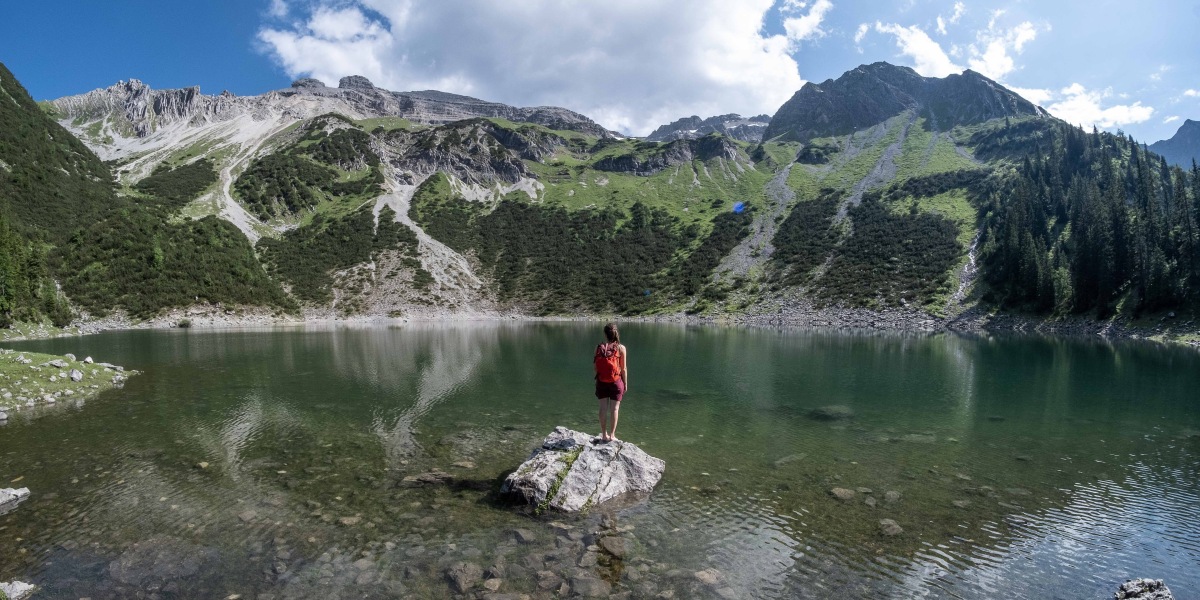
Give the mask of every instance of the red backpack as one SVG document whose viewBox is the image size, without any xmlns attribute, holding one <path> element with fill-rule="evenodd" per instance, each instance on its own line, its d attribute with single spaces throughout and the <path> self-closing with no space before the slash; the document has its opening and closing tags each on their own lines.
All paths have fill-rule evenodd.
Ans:
<svg viewBox="0 0 1200 600">
<path fill-rule="evenodd" d="M 612 383 L 620 380 L 621 370 L 621 356 L 619 343 L 615 343 L 601 344 L 597 346 L 594 358 L 594 365 L 598 381 L 608 383 Z"/>
</svg>

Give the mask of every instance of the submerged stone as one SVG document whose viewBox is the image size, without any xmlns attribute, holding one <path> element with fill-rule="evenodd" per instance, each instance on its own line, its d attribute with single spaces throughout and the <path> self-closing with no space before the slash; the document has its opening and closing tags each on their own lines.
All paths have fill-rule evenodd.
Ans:
<svg viewBox="0 0 1200 600">
<path fill-rule="evenodd" d="M 830 494 L 839 500 L 846 502 L 853 500 L 855 496 L 855 491 L 853 490 L 838 487 L 830 490 Z"/>
<path fill-rule="evenodd" d="M 822 421 L 832 421 L 849 419 L 854 416 L 854 412 L 850 407 L 843 405 L 831 405 L 812 409 L 806 414 L 809 418 Z"/>
<path fill-rule="evenodd" d="M 135 545 L 109 564 L 109 573 L 115 580 L 129 585 L 140 586 L 152 584 L 162 584 L 191 577 L 205 568 L 211 566 L 219 554 L 215 550 L 198 546 L 178 538 L 168 536 L 149 539 Z"/>
<path fill-rule="evenodd" d="M 519 498 L 540 510 L 551 508 L 567 512 L 577 512 L 617 498 L 650 493 L 659 481 L 665 468 L 665 462 L 647 454 L 632 443 L 621 441 L 593 444 L 591 435 L 558 426 L 518 469 L 506 478 L 500 493 Z"/>
<path fill-rule="evenodd" d="M 879 521 L 881 533 L 888 537 L 899 535 L 903 533 L 903 529 L 892 519 L 883 519 Z"/>
</svg>

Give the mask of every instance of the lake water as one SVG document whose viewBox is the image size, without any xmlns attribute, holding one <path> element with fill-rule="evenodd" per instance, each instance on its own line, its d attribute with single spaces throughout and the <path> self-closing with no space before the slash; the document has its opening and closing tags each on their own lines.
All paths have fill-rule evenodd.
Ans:
<svg viewBox="0 0 1200 600">
<path fill-rule="evenodd" d="M 891 335 L 637 324 L 622 327 L 630 351 L 631 389 L 623 404 L 618 436 L 667 461 L 666 473 L 654 494 L 641 503 L 576 516 L 523 514 L 495 497 L 499 483 L 556 424 L 597 432 L 590 364 L 599 324 L 482 323 L 222 331 L 140 331 L 12 344 L 7 347 L 93 357 L 143 371 L 125 386 L 82 404 L 18 413 L 0 431 L 0 484 L 31 487 L 33 497 L 0 519 L 0 580 L 21 579 L 44 585 L 41 598 L 326 598 L 455 597 L 446 570 L 458 568 L 479 596 L 488 577 L 499 592 L 549 598 L 602 581 L 630 597 L 826 597 L 1103 598 L 1128 577 L 1165 578 L 1180 599 L 1200 595 L 1200 354 L 1193 350 L 1082 340 Z M 626 538 L 623 558 L 589 549 L 600 532 Z M 417 486 L 403 479 L 436 469 L 455 475 L 448 485 Z M 810 410 L 830 404 L 850 407 L 853 418 L 828 421 L 811 418 Z M 883 535 L 879 521 L 892 518 L 904 531 Z M 848 503 L 831 496 L 834 487 L 857 490 Z"/>
</svg>

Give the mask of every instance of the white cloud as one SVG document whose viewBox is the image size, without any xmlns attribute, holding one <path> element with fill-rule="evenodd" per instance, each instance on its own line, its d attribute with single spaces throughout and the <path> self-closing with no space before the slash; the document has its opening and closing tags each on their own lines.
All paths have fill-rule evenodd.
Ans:
<svg viewBox="0 0 1200 600">
<path fill-rule="evenodd" d="M 1167 116 L 1163 121 L 1163 124 L 1169 124 L 1176 121 L 1180 120 L 1181 117 L 1177 115 Z"/>
<path fill-rule="evenodd" d="M 833 8 L 833 4 L 828 0 L 816 0 L 807 14 L 796 16 L 786 16 L 783 20 L 783 25 L 788 39 L 794 43 L 819 38 L 825 36 L 825 31 L 821 28 L 821 24 L 826 14 Z M 807 6 L 805 2 L 795 2 L 791 0 L 786 0 L 780 10 L 786 15 L 796 15 Z"/>
<path fill-rule="evenodd" d="M 1171 65 L 1162 64 L 1154 72 L 1149 75 L 1149 79 L 1153 81 L 1161 81 L 1164 75 L 1173 68 Z"/>
<path fill-rule="evenodd" d="M 274 18 L 279 19 L 285 18 L 288 14 L 289 8 L 286 0 L 272 0 L 268 9 L 268 15 Z"/>
<path fill-rule="evenodd" d="M 1193 89 L 1188 89 L 1183 92 L 1183 95 L 1187 97 L 1200 97 L 1200 91 Z"/>
<path fill-rule="evenodd" d="M 315 0 L 315 5 L 292 4 L 293 19 L 303 5 L 311 8 L 296 21 L 262 28 L 258 35 L 266 50 L 291 77 L 312 76 L 332 84 L 345 75 L 362 74 L 381 87 L 396 90 L 438 89 L 521 106 L 557 105 L 581 112 L 607 127 L 639 135 L 681 116 L 737 112 L 748 114 L 772 113 L 803 84 L 795 59 L 789 54 L 797 41 L 822 36 L 820 22 L 833 5 L 827 0 L 809 3 L 791 0 L 779 8 L 801 14 L 785 35 L 765 35 L 761 26 L 776 0 L 696 0 L 686 5 L 626 0 L 575 3 L 556 0 L 529 0 L 519 3 L 470 0 L 443 2 L 432 0 Z"/>
<path fill-rule="evenodd" d="M 954 11 L 952 15 L 949 20 L 949 23 L 956 25 L 966 11 L 966 8 L 964 3 L 960 1 L 954 3 Z"/>
<path fill-rule="evenodd" d="M 1149 106 L 1145 106 L 1139 101 L 1129 104 L 1102 106 L 1103 100 L 1113 95 L 1111 89 L 1099 90 L 1088 90 L 1079 83 L 1074 83 L 1058 92 L 1054 102 L 1045 107 L 1050 113 L 1070 123 L 1083 126 L 1086 130 L 1096 126 L 1102 128 L 1109 128 L 1145 122 L 1152 117 L 1155 109 Z"/>
<path fill-rule="evenodd" d="M 870 25 L 867 23 L 862 23 L 858 26 L 853 39 L 856 46 L 859 46 L 870 29 Z M 862 53 L 862 47 L 858 48 L 859 53 Z"/>
<path fill-rule="evenodd" d="M 947 19 L 945 19 L 939 14 L 936 19 L 938 33 L 942 35 L 947 35 L 947 24 L 957 24 L 966 10 L 964 3 L 960 1 L 955 3 L 953 7 L 953 14 Z"/>
<path fill-rule="evenodd" d="M 1000 80 L 1018 68 L 1010 52 L 1022 53 L 1026 44 L 1036 39 L 1039 30 L 1030 22 L 1025 21 L 1010 29 L 997 28 L 996 22 L 1004 11 L 995 11 L 989 22 L 988 28 L 977 33 L 977 43 L 970 46 L 971 57 L 968 61 L 970 68 L 992 79 Z"/>
<path fill-rule="evenodd" d="M 1023 88 L 1012 86 L 1007 86 L 1010 90 L 1014 92 L 1036 105 L 1041 106 L 1048 102 L 1054 95 L 1053 91 L 1048 89 L 1030 88 Z"/>
<path fill-rule="evenodd" d="M 912 58 L 915 64 L 914 69 L 923 76 L 932 77 L 941 77 L 963 71 L 962 67 L 955 64 L 937 42 L 930 38 L 928 34 L 917 26 L 905 27 L 895 24 L 884 24 L 880 22 L 875 22 L 875 31 L 893 35 L 902 54 Z"/>
</svg>

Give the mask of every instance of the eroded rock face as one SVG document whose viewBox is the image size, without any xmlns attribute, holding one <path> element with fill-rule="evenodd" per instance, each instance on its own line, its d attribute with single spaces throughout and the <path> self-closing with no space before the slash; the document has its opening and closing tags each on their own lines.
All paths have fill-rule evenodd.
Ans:
<svg viewBox="0 0 1200 600">
<path fill-rule="evenodd" d="M 551 508 L 568 512 L 577 512 L 620 497 L 650 493 L 660 479 L 666 463 L 647 454 L 629 442 L 592 443 L 593 436 L 561 427 L 556 428 L 518 469 L 507 478 L 502 488 L 502 493 L 517 497 L 541 510 Z"/>
</svg>

